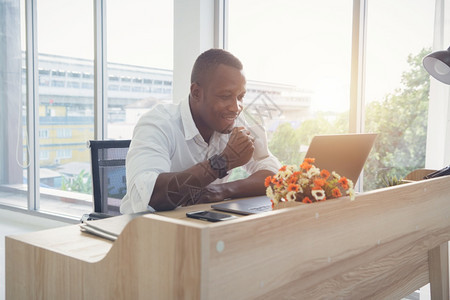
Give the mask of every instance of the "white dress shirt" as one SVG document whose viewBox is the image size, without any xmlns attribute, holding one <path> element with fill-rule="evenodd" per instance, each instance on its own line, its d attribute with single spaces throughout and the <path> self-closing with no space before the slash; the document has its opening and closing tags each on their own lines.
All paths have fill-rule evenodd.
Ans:
<svg viewBox="0 0 450 300">
<path fill-rule="evenodd" d="M 149 200 L 153 192 L 156 180 L 160 173 L 171 172 L 179 172 L 187 169 L 198 163 L 203 162 L 215 154 L 219 154 L 224 150 L 229 138 L 229 134 L 213 133 L 209 144 L 204 141 L 195 124 L 190 110 L 188 98 L 177 104 L 159 104 L 142 116 L 135 127 L 126 160 L 127 193 L 122 200 L 120 210 L 124 214 L 138 212 L 146 210 L 153 210 L 149 205 Z M 276 173 L 282 164 L 271 154 L 267 158 L 257 161 L 252 158 L 243 168 L 250 174 L 260 170 L 269 170 Z M 221 179 L 217 179 L 211 184 L 219 184 L 227 181 L 229 175 Z"/>
</svg>

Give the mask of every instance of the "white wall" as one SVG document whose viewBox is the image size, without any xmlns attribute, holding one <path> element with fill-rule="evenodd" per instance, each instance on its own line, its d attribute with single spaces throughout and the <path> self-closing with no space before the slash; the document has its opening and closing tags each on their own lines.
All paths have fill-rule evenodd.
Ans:
<svg viewBox="0 0 450 300">
<path fill-rule="evenodd" d="M 193 64 L 198 55 L 207 50 L 214 47 L 214 27 L 215 29 L 214 19 L 215 1 L 211 0 L 174 0 L 174 35 L 173 94 L 173 99 L 176 102 L 188 96 L 190 88 L 190 77 Z"/>
</svg>

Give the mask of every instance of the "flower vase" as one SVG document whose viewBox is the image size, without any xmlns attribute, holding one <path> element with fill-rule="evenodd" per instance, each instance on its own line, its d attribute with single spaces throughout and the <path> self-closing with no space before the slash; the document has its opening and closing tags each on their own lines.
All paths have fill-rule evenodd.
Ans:
<svg viewBox="0 0 450 300">
<path fill-rule="evenodd" d="M 295 201 L 281 201 L 279 202 L 273 206 L 273 210 L 283 209 L 284 208 L 295 207 L 303 204 L 303 203 Z"/>
</svg>

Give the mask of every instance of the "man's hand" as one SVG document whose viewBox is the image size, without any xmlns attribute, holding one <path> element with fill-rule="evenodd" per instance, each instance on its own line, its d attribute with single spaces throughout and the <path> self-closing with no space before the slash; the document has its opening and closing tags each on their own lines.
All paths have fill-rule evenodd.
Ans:
<svg viewBox="0 0 450 300">
<path fill-rule="evenodd" d="M 251 136 L 249 131 L 243 127 L 236 127 L 232 130 L 230 138 L 224 150 L 221 155 L 227 159 L 228 165 L 228 170 L 230 170 L 243 165 L 247 163 L 251 158 L 255 149 L 253 143 L 254 139 L 255 138 Z"/>
<path fill-rule="evenodd" d="M 211 203 L 218 202 L 222 201 L 227 198 L 226 191 L 223 184 L 210 184 L 201 190 L 201 192 L 197 194 L 195 199 L 193 200 L 194 204 L 205 203 Z"/>
</svg>

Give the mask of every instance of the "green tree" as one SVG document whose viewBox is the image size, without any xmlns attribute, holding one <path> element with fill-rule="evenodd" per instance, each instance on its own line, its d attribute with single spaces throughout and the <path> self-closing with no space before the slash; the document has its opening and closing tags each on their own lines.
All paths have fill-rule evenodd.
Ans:
<svg viewBox="0 0 450 300">
<path fill-rule="evenodd" d="M 308 146 L 315 135 L 326 134 L 334 134 L 348 132 L 348 112 L 334 116 L 335 119 L 331 124 L 324 115 L 318 114 L 316 118 L 306 120 L 296 129 L 292 128 L 291 123 L 284 123 L 279 126 L 274 133 L 269 143 L 269 150 L 280 160 L 282 164 L 300 164 L 303 160 L 306 153 L 301 151 L 301 146 Z"/>
<path fill-rule="evenodd" d="M 282 164 L 297 164 L 300 159 L 301 155 L 300 150 L 301 142 L 299 134 L 292 127 L 290 123 L 284 123 L 279 125 L 273 135 L 268 144 L 270 151 L 279 159 Z"/>
<path fill-rule="evenodd" d="M 403 177 L 413 170 L 424 167 L 425 158 L 429 92 L 429 76 L 422 66 L 422 59 L 431 49 L 424 49 L 414 56 L 409 54 L 407 61 L 410 66 L 409 70 L 402 74 L 402 88 L 396 90 L 391 94 L 386 95 L 384 100 L 380 102 L 375 101 L 366 106 L 366 117 L 365 128 L 366 132 L 377 132 L 378 136 L 371 154 L 365 166 L 364 190 L 369 190 L 382 187 L 386 178 Z"/>
<path fill-rule="evenodd" d="M 422 66 L 422 58 L 432 50 L 424 49 L 416 55 L 409 55 L 407 59 L 410 69 L 402 74 L 402 87 L 396 90 L 391 94 L 386 95 L 383 101 L 373 101 L 366 106 L 365 125 L 365 131 L 379 133 L 370 156 L 365 166 L 364 190 L 369 190 L 385 186 L 386 178 L 402 178 L 415 169 L 424 167 L 425 158 L 429 91 L 429 76 Z M 332 134 L 348 132 L 348 112 L 335 115 L 333 121 L 319 113 L 316 118 L 304 121 L 296 130 L 288 123 L 281 124 L 274 133 L 269 143 L 269 149 L 284 164 L 298 164 L 303 160 L 305 153 L 300 152 L 301 145 L 308 146 L 313 136 L 320 134 Z"/>
<path fill-rule="evenodd" d="M 73 191 L 88 194 L 92 194 L 92 179 L 91 175 L 84 170 L 82 170 L 79 174 L 70 180 L 65 178 L 66 177 L 62 177 L 62 184 L 61 188 L 62 190 Z"/>
</svg>

